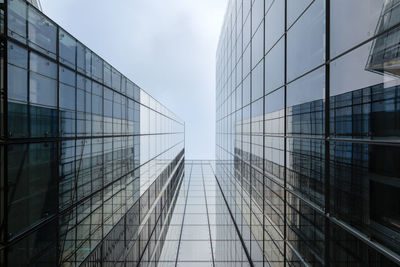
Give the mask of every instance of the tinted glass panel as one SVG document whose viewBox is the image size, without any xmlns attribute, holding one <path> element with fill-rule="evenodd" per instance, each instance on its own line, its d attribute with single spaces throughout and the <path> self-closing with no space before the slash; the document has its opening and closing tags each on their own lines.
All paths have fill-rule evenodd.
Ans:
<svg viewBox="0 0 400 267">
<path fill-rule="evenodd" d="M 285 60 L 284 55 L 284 39 L 281 39 L 270 51 L 265 58 L 265 93 L 271 92 L 273 90 L 283 85 L 284 83 Z"/>
<path fill-rule="evenodd" d="M 300 15 L 310 4 L 313 0 L 297 0 L 295 1 L 288 1 L 287 14 L 288 26 L 291 26 L 293 23 Z"/>
<path fill-rule="evenodd" d="M 273 3 L 265 17 L 265 23 L 266 27 L 265 36 L 265 52 L 268 52 L 277 41 L 283 34 L 285 29 L 284 30 L 285 24 L 285 1 L 273 1 Z"/>
<path fill-rule="evenodd" d="M 23 0 L 8 0 L 8 27 L 9 31 L 8 32 L 11 37 L 25 43 L 26 41 L 26 17 L 27 5 L 25 1 Z"/>
<path fill-rule="evenodd" d="M 321 68 L 289 84 L 287 88 L 287 133 L 297 135 L 318 135 L 322 136 L 324 133 L 324 105 L 325 83 L 325 68 Z"/>
<path fill-rule="evenodd" d="M 398 5 L 392 6 L 393 1 L 373 0 L 359 0 L 353 1 L 339 0 L 331 2 L 331 27 L 331 35 L 330 39 L 331 43 L 331 57 L 335 57 L 339 54 L 376 35 L 400 22 L 399 11 L 400 13 L 400 6 Z"/>
<path fill-rule="evenodd" d="M 265 25 L 261 24 L 254 36 L 252 40 L 252 64 L 253 68 L 263 57 L 264 53 L 263 54 L 264 48 L 264 26 Z"/>
<path fill-rule="evenodd" d="M 336 60 L 331 63 L 331 98 L 330 102 L 331 106 L 331 128 L 332 134 L 339 137 L 352 138 L 379 139 L 393 139 L 400 136 L 399 100 L 399 88 L 400 80 L 397 75 L 397 68 L 392 62 L 398 57 L 384 48 L 388 46 L 393 47 L 390 43 L 394 35 L 397 35 L 397 31 L 392 31 L 364 45 Z"/>
<path fill-rule="evenodd" d="M 57 30 L 55 25 L 42 14 L 35 9 L 29 6 L 28 17 L 28 30 L 30 45 L 42 52 L 52 57 L 55 57 L 57 40 L 57 35 L 56 37 Z"/>
<path fill-rule="evenodd" d="M 262 60 L 252 72 L 252 101 L 253 101 L 259 98 L 264 95 L 264 64 Z"/>
<path fill-rule="evenodd" d="M 10 238 L 16 235 L 27 228 L 53 214 L 56 212 L 56 180 L 53 178 L 57 175 L 56 152 L 56 147 L 54 143 L 46 143 L 44 144 L 14 145 L 9 147 L 9 160 L 8 162 L 9 180 L 12 185 L 10 189 L 14 194 L 9 194 L 9 215 L 8 213 Z M 28 216 L 20 216 L 22 212 Z"/>
<path fill-rule="evenodd" d="M 69 34 L 62 30 L 60 30 L 59 37 L 59 43 L 60 49 L 59 47 L 60 62 L 65 64 L 71 67 L 71 68 L 75 68 L 75 64 L 76 44 L 76 40 L 71 36 Z"/>
<path fill-rule="evenodd" d="M 311 6 L 289 31 L 287 35 L 287 73 L 289 81 L 314 68 L 323 63 L 325 59 L 325 42 L 324 38 L 325 32 L 325 15 L 324 0 L 316 0 Z M 290 1 L 294 3 L 298 1 Z"/>
<path fill-rule="evenodd" d="M 362 229 L 394 250 L 398 252 L 400 249 L 398 243 L 393 240 L 400 231 L 399 225 L 395 223 L 400 216 L 399 201 L 399 193 L 398 180 L 400 176 L 400 168 L 397 160 L 400 156 L 400 149 L 396 146 L 389 146 L 343 142 L 333 142 L 330 147 L 331 180 L 333 183 L 333 192 L 331 202 L 334 215 L 360 229 Z M 352 184 L 347 182 L 352 180 Z"/>
</svg>

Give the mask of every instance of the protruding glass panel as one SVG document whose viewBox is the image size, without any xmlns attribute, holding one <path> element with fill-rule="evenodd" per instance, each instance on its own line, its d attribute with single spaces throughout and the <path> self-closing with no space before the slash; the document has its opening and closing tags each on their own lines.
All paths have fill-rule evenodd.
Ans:
<svg viewBox="0 0 400 267">
<path fill-rule="evenodd" d="M 56 25 L 52 22 L 44 15 L 33 7 L 28 7 L 28 37 L 30 46 L 47 55 L 54 58 L 56 57 L 57 33 L 57 29 Z"/>
<path fill-rule="evenodd" d="M 59 37 L 59 50 L 60 62 L 74 69 L 75 69 L 76 53 L 76 40 L 70 35 L 66 32 L 61 29 L 60 28 Z"/>
<path fill-rule="evenodd" d="M 27 3 L 23 0 L 8 0 L 8 9 L 7 13 L 8 21 L 8 35 L 13 38 L 24 43 L 26 43 L 27 12 Z"/>
</svg>

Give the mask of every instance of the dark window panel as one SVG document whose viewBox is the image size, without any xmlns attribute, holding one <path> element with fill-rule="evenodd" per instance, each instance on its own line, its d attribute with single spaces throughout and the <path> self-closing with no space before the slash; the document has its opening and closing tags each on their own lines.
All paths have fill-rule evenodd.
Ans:
<svg viewBox="0 0 400 267">
<path fill-rule="evenodd" d="M 333 186 L 331 196 L 331 208 L 333 215 L 378 240 L 390 248 L 398 253 L 400 250 L 397 240 L 400 232 L 400 228 L 397 222 L 400 216 L 398 179 L 400 175 L 400 170 L 397 160 L 400 156 L 400 148 L 397 146 L 390 146 L 344 142 L 333 142 L 330 146 L 330 153 L 331 179 Z"/>
<path fill-rule="evenodd" d="M 13 145 L 8 148 L 8 154 L 9 158 L 8 165 L 9 175 L 8 180 L 9 184 L 8 199 L 9 203 L 8 218 L 8 224 L 9 238 L 12 238 L 50 216 L 55 214 L 56 210 L 56 180 L 57 174 L 56 151 L 56 147 L 54 143 L 40 143 L 42 144 L 19 145 Z M 21 217 L 21 213 L 27 215 Z"/>
</svg>

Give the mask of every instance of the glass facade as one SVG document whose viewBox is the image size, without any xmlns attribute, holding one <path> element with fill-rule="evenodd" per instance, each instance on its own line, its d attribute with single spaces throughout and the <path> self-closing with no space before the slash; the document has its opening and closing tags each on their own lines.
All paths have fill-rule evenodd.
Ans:
<svg viewBox="0 0 400 267">
<path fill-rule="evenodd" d="M 208 266 L 212 267 L 233 266 L 241 267 L 252 266 L 236 228 L 236 226 L 231 215 L 233 214 L 228 208 L 221 190 L 215 176 L 215 162 L 211 161 L 197 161 L 185 160 L 185 175 L 177 197 L 176 202 L 167 233 L 164 237 L 164 245 L 157 266 Z"/>
<path fill-rule="evenodd" d="M 0 78 L 1 88 L 0 119 L 1 127 L 0 138 L 0 266 L 97 266 L 108 263 L 132 264 L 156 259 L 161 255 L 156 249 L 169 222 L 168 217 L 174 204 L 173 199 L 184 173 L 184 124 L 182 120 L 46 16 L 29 1 L 21 0 L 0 1 L 1 17 Z"/>
<path fill-rule="evenodd" d="M 235 211 L 234 219 L 255 266 L 325 266 L 392 266 L 400 264 L 400 100 L 400 2 L 396 0 L 334 0 L 309 0 L 305 1 L 277 0 L 230 0 L 228 6 L 217 52 L 216 97 L 216 175 L 231 210 Z"/>
</svg>

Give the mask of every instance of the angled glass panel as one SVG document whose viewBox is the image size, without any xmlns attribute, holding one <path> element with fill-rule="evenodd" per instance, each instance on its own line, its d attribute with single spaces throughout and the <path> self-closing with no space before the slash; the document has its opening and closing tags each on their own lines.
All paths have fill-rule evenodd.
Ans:
<svg viewBox="0 0 400 267">
<path fill-rule="evenodd" d="M 72 68 L 75 68 L 76 54 L 76 40 L 70 35 L 66 32 L 61 29 L 59 31 L 59 50 L 60 62 Z"/>
<path fill-rule="evenodd" d="M 56 54 L 57 36 L 57 29 L 56 25 L 52 22 L 40 12 L 33 7 L 29 6 L 28 11 L 28 35 L 29 45 L 34 48 L 43 53 L 51 57 L 55 58 Z"/>
</svg>

